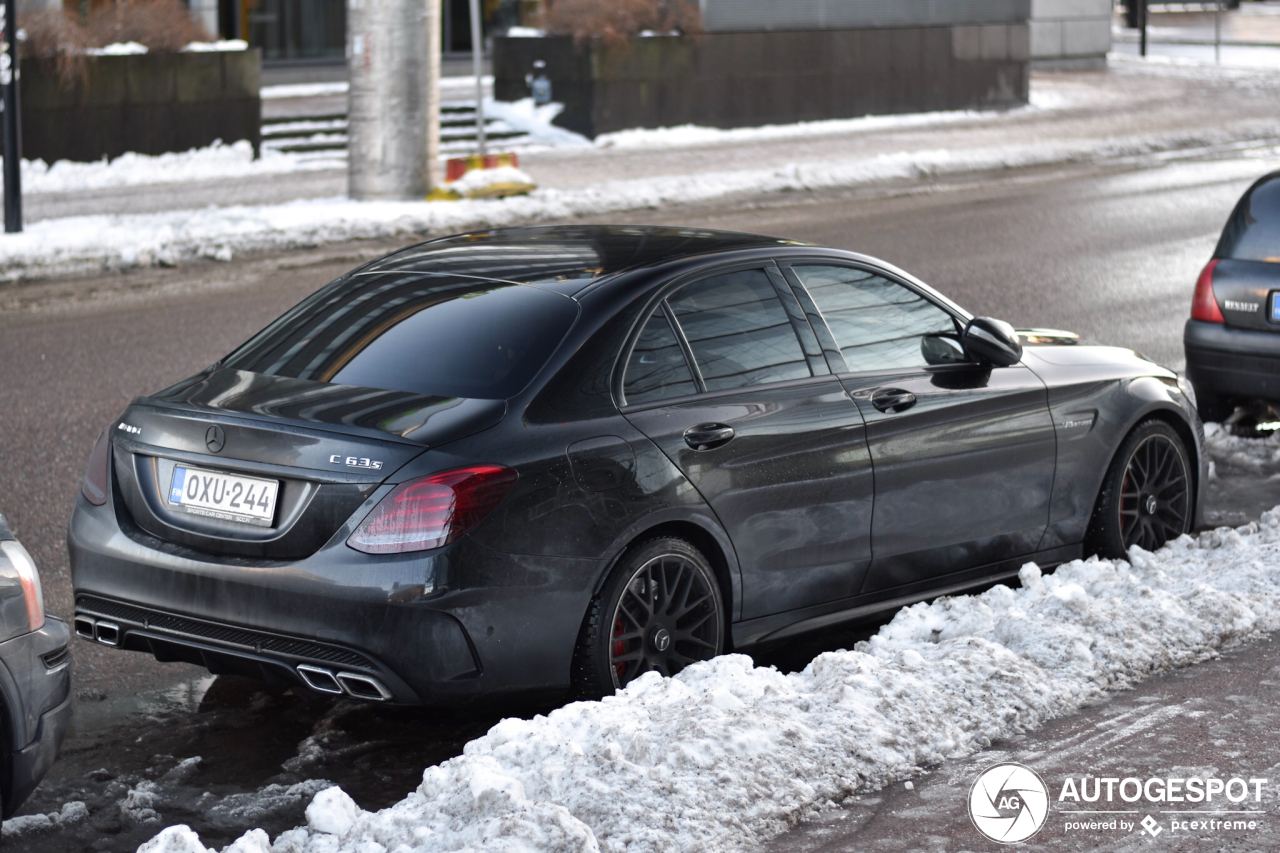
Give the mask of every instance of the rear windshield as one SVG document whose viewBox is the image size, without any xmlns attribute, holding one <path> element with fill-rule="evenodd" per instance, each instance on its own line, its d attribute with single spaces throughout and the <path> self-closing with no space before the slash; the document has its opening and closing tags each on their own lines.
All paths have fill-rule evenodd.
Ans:
<svg viewBox="0 0 1280 853">
<path fill-rule="evenodd" d="M 1258 183 L 1241 200 L 1232 214 L 1223 232 L 1216 256 L 1229 259 L 1280 263 L 1280 172 Z"/>
<path fill-rule="evenodd" d="M 572 299 L 540 288 L 453 276 L 386 273 L 347 276 L 334 282 L 304 300 L 225 359 L 223 367 L 263 374 L 428 395 L 503 400 L 517 394 L 545 364 L 576 318 L 578 305 Z"/>
</svg>

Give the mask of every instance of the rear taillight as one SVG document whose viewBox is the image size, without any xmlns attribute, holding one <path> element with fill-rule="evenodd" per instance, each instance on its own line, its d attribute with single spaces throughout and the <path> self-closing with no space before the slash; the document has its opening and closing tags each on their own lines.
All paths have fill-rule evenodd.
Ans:
<svg viewBox="0 0 1280 853">
<path fill-rule="evenodd" d="M 0 555 L 4 556 L 16 571 L 24 596 L 29 630 L 36 631 L 45 624 L 45 614 L 40 577 L 36 565 L 26 550 L 19 542 L 12 540 L 0 541 Z"/>
<path fill-rule="evenodd" d="M 1202 271 L 1197 282 L 1193 299 L 1191 315 L 1192 319 L 1206 322 L 1219 323 L 1225 323 L 1224 319 L 1213 292 L 1213 274 L 1219 260 L 1215 258 L 1209 261 Z"/>
<path fill-rule="evenodd" d="M 400 485 L 380 501 L 346 542 L 349 546 L 359 551 L 372 554 L 400 553 L 438 548 L 453 542 L 481 522 L 506 495 L 517 480 L 516 471 L 492 464 L 451 470 L 416 479 Z"/>
<path fill-rule="evenodd" d="M 107 493 L 108 467 L 108 458 L 110 443 L 107 431 L 104 430 L 97 439 L 89 460 L 82 487 L 82 494 L 92 505 L 99 506 L 105 504 Z"/>
</svg>

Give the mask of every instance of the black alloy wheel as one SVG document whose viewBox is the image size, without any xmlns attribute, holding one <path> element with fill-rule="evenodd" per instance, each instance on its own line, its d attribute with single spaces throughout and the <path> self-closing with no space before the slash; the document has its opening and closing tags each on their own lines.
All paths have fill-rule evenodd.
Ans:
<svg viewBox="0 0 1280 853">
<path fill-rule="evenodd" d="M 1161 421 L 1148 421 L 1138 426 L 1123 443 L 1108 472 L 1091 527 L 1091 545 L 1104 556 L 1122 559 L 1135 544 L 1148 551 L 1155 551 L 1171 540 L 1189 531 L 1192 520 L 1192 473 L 1184 443 L 1173 428 Z"/>
<path fill-rule="evenodd" d="M 575 655 L 574 678 L 578 694 L 587 697 L 611 694 L 650 670 L 670 677 L 692 663 L 711 659 L 723 650 L 724 608 L 718 583 L 705 557 L 687 541 L 674 538 L 659 538 L 640 544 L 620 560 L 588 613 Z"/>
</svg>

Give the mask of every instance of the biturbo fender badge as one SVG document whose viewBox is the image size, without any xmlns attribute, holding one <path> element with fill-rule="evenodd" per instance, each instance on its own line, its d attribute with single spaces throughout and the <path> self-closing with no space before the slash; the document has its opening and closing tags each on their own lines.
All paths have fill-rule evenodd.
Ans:
<svg viewBox="0 0 1280 853">
<path fill-rule="evenodd" d="M 1090 432 L 1097 418 L 1097 413 L 1092 411 L 1076 412 L 1060 416 L 1057 420 L 1058 431 L 1060 436 L 1068 439 L 1082 437 Z"/>
<path fill-rule="evenodd" d="M 383 461 L 368 459 L 370 458 L 351 456 L 343 456 L 340 454 L 334 454 L 329 457 L 329 462 L 336 465 L 344 465 L 347 467 L 368 470 L 381 470 L 383 467 Z"/>
</svg>

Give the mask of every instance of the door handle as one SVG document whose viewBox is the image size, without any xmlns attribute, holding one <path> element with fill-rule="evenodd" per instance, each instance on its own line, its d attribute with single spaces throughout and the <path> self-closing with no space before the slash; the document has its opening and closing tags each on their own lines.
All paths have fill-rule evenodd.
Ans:
<svg viewBox="0 0 1280 853">
<path fill-rule="evenodd" d="M 879 411 L 892 414 L 904 411 L 915 405 L 916 397 L 913 393 L 900 389 L 889 388 L 876 391 L 871 397 L 871 403 Z"/>
<path fill-rule="evenodd" d="M 727 425 L 716 423 L 706 423 L 691 427 L 684 432 L 684 439 L 691 448 L 698 451 L 707 450 L 722 446 L 734 438 L 735 434 L 733 428 Z"/>
</svg>

